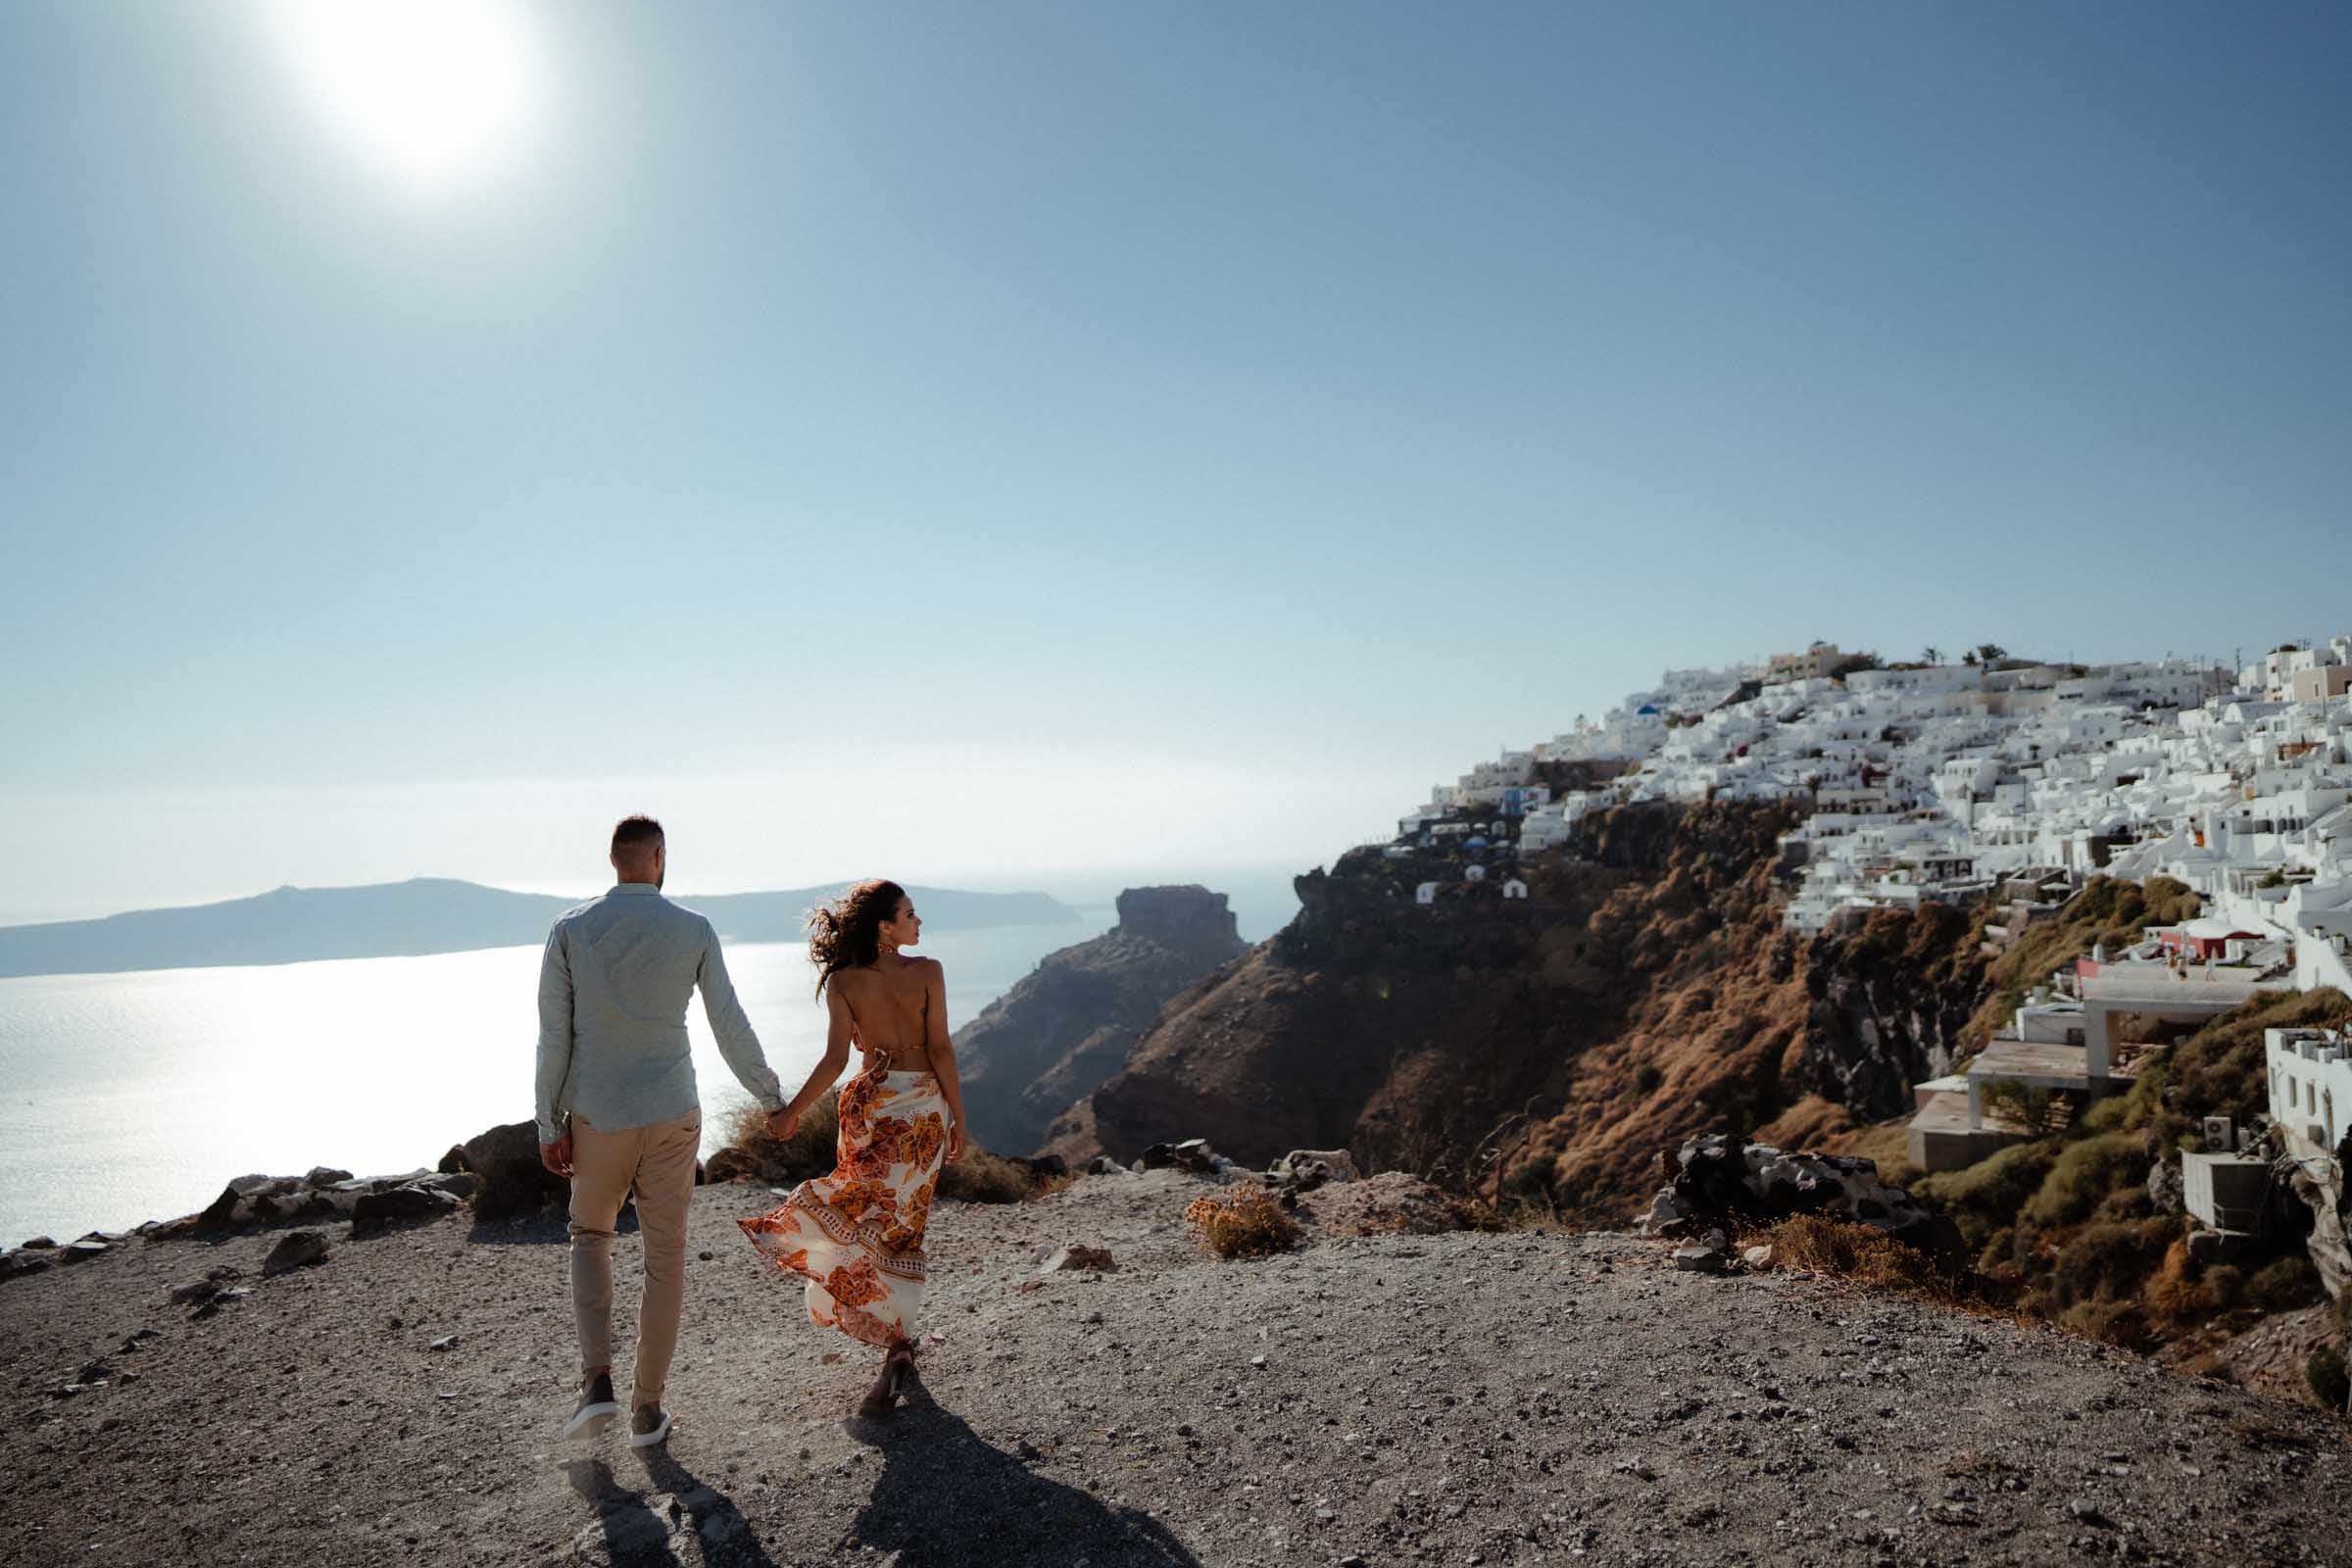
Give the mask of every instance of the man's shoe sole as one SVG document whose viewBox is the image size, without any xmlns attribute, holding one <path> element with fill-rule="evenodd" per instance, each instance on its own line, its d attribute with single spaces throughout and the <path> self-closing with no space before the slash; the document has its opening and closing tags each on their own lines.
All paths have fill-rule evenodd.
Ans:
<svg viewBox="0 0 2352 1568">
<path fill-rule="evenodd" d="M 629 1438 L 629 1445 L 634 1447 L 645 1447 L 662 1443 L 671 1430 L 672 1420 L 666 1410 L 660 1425 L 652 1433 L 640 1434 L 632 1432 Z"/>
<path fill-rule="evenodd" d="M 564 1436 L 568 1439 L 584 1435 L 590 1437 L 600 1436 L 618 1414 L 618 1405 L 612 1401 L 585 1406 L 577 1412 L 564 1427 Z"/>
</svg>

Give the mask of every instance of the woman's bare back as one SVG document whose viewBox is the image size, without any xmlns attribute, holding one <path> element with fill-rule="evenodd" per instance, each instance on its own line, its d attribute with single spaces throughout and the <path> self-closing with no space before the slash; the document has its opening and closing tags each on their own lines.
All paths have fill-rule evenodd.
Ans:
<svg viewBox="0 0 2352 1568">
<path fill-rule="evenodd" d="M 928 1051 L 929 996 L 933 959 L 892 959 L 886 956 L 873 965 L 837 970 L 830 983 L 842 997 L 857 1026 L 857 1041 L 861 1052 L 887 1052 L 892 1071 L 932 1071 Z"/>
</svg>

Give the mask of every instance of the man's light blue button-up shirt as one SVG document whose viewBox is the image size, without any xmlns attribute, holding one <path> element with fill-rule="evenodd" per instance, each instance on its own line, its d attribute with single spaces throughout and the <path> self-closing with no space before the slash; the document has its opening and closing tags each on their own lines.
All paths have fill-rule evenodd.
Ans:
<svg viewBox="0 0 2352 1568">
<path fill-rule="evenodd" d="M 675 1119 L 699 1104 L 684 1012 L 691 993 L 698 989 L 723 1059 L 763 1109 L 782 1108 L 781 1090 L 729 980 L 714 930 L 707 918 L 668 901 L 652 884 L 624 883 L 557 919 L 545 949 L 539 992 L 536 1115 L 539 1142 L 554 1143 L 565 1132 L 565 1117 L 575 1109 L 596 1127 L 619 1129 Z"/>
</svg>

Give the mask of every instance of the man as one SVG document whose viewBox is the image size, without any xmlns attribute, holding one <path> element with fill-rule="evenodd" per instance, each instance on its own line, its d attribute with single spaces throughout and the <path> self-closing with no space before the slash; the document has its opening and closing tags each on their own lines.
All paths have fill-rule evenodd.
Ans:
<svg viewBox="0 0 2352 1568">
<path fill-rule="evenodd" d="M 560 916 L 547 941 L 540 983 L 536 1113 L 542 1160 L 549 1170 L 570 1181 L 570 1278 L 582 1364 L 582 1391 L 564 1436 L 598 1435 L 618 1415 L 611 1373 L 612 1245 L 619 1208 L 633 1187 L 644 1249 L 630 1440 L 636 1447 L 662 1443 L 671 1427 L 662 1396 L 680 1327 L 687 1220 L 700 1143 L 701 1117 L 684 1016 L 689 995 L 698 988 L 724 1060 L 765 1110 L 781 1111 L 784 1097 L 728 979 L 715 934 L 708 919 L 662 898 L 666 847 L 660 822 L 642 815 L 624 818 L 613 830 L 610 857 L 618 884 L 604 896 Z"/>
</svg>

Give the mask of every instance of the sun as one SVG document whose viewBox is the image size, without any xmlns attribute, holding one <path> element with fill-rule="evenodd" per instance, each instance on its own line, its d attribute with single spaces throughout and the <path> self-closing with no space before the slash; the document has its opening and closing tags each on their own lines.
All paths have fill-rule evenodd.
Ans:
<svg viewBox="0 0 2352 1568">
<path fill-rule="evenodd" d="M 325 121 L 358 150 L 396 176 L 419 187 L 439 187 L 495 170 L 522 153 L 541 112 L 544 94 L 543 54 L 524 14 L 510 0 L 269 0 L 264 15 L 294 77 Z"/>
</svg>

